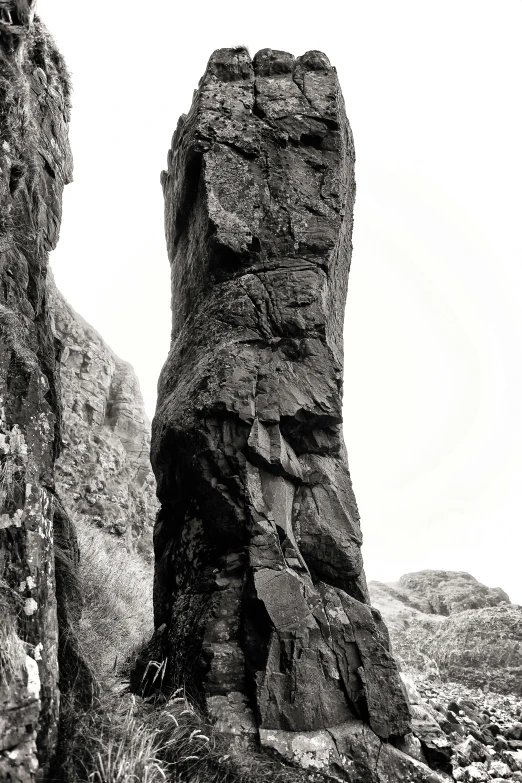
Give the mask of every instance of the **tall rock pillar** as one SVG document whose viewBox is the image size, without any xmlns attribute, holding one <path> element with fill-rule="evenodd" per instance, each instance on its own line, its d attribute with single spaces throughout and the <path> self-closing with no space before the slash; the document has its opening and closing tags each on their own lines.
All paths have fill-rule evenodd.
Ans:
<svg viewBox="0 0 522 783">
<path fill-rule="evenodd" d="M 193 697 L 204 704 L 219 731 L 271 746 L 292 760 L 342 772 L 344 780 L 398 781 L 406 769 L 412 780 L 432 780 L 428 770 L 394 748 L 410 730 L 409 711 L 380 614 L 371 608 L 363 570 L 360 523 L 342 435 L 343 320 L 350 264 L 354 196 L 354 146 L 336 73 L 323 53 L 312 51 L 297 59 L 285 52 L 262 50 L 251 60 L 246 49 L 220 49 L 212 55 L 189 112 L 180 118 L 163 176 L 167 243 L 172 272 L 172 346 L 160 379 L 158 406 L 153 426 L 152 456 L 161 507 L 155 533 L 155 637 L 172 683 L 185 682 Z"/>
</svg>

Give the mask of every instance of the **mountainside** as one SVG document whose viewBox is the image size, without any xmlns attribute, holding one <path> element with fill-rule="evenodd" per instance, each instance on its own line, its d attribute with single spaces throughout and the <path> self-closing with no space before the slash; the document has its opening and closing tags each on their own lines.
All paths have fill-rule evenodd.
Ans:
<svg viewBox="0 0 522 783">
<path fill-rule="evenodd" d="M 118 358 L 92 326 L 76 313 L 57 289 L 53 280 L 49 278 L 48 285 L 55 334 L 60 344 L 59 361 L 63 418 L 61 454 L 56 464 L 56 488 L 69 513 L 82 515 L 94 524 L 124 538 L 129 545 L 134 545 L 144 534 L 149 546 L 156 512 L 155 482 L 150 463 L 150 424 L 145 413 L 139 383 L 131 365 Z"/>
<path fill-rule="evenodd" d="M 395 583 L 369 582 L 372 603 L 381 613 L 389 629 L 393 650 L 401 665 L 403 681 L 411 704 L 414 733 L 422 739 L 422 749 L 431 764 L 437 767 L 441 776 L 447 773 L 450 779 L 464 783 L 513 780 L 522 781 L 522 613 L 522 607 L 511 604 L 506 593 L 499 588 L 488 588 L 466 573 L 435 570 L 406 574 Z"/>
<path fill-rule="evenodd" d="M 489 588 L 464 572 L 423 571 L 402 576 L 397 583 L 370 582 L 369 587 L 373 605 L 380 610 L 390 632 L 393 649 L 405 666 L 413 669 L 438 671 L 443 679 L 453 680 L 470 686 L 502 693 L 522 695 L 522 607 L 511 604 L 506 593 L 499 588 Z"/>
<path fill-rule="evenodd" d="M 500 588 L 490 588 L 480 583 L 472 576 L 465 572 L 456 572 L 437 570 L 425 570 L 412 573 L 401 576 L 395 588 L 409 602 L 422 611 L 430 614 L 451 615 L 462 611 L 497 606 L 503 603 L 509 603 L 509 596 Z"/>
</svg>

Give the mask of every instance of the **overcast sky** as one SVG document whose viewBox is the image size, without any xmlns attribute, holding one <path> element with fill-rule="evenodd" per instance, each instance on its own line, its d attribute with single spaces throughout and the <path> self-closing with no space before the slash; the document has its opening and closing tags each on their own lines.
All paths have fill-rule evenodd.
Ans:
<svg viewBox="0 0 522 783">
<path fill-rule="evenodd" d="M 490 586 L 501 586 L 522 604 L 522 372 L 522 234 L 522 117 L 520 96 L 522 0 L 363 0 L 336 2 L 175 2 L 171 0 L 112 2 L 96 5 L 60 0 L 39 0 L 39 13 L 54 34 L 73 74 L 74 98 L 71 138 L 75 160 L 75 182 L 66 189 L 61 240 L 52 260 L 57 283 L 70 302 L 138 372 L 149 415 L 154 413 L 156 380 L 169 348 L 169 270 L 163 235 L 163 207 L 159 177 L 179 114 L 186 112 L 212 50 L 245 43 L 252 54 L 266 46 L 301 54 L 310 49 L 324 50 L 338 71 L 355 140 L 357 189 L 353 258 L 346 318 L 345 433 L 365 537 L 364 554 L 368 578 L 394 580 L 404 572 L 426 568 L 466 570 Z"/>
</svg>

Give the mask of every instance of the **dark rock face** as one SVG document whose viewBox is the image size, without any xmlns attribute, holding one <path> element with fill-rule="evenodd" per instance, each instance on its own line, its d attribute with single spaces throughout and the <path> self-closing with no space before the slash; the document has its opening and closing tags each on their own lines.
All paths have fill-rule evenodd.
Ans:
<svg viewBox="0 0 522 783">
<path fill-rule="evenodd" d="M 72 162 L 67 137 L 69 88 L 64 64 L 47 32 L 33 14 L 33 4 L 21 0 L 0 3 L 0 478 L 0 779 L 14 781 L 38 780 L 48 767 L 56 741 L 59 710 L 59 675 L 60 637 L 57 613 L 74 617 L 56 579 L 53 528 L 59 526 L 64 552 L 75 547 L 55 501 L 53 471 L 59 445 L 61 417 L 54 342 L 46 292 L 48 253 L 56 245 L 60 223 L 62 189 L 71 178 Z"/>
<path fill-rule="evenodd" d="M 244 49 L 214 52 L 188 115 L 180 119 L 162 178 L 166 208 L 166 235 L 172 270 L 173 345 L 160 379 L 158 406 L 153 426 L 152 457 L 161 508 L 155 532 L 155 636 L 149 652 L 168 660 L 167 679 L 176 684 L 184 680 L 224 733 L 271 747 L 305 766 L 332 770 L 348 781 L 436 780 L 429 769 L 389 744 L 410 732 L 410 714 L 380 615 L 370 607 L 362 564 L 360 524 L 341 433 L 342 329 L 351 253 L 352 216 L 355 191 L 353 141 L 335 71 L 321 52 L 310 52 L 297 59 L 287 53 L 263 49 L 252 61 Z M 147 660 L 143 658 L 134 673 L 134 687 L 139 687 Z"/>
<path fill-rule="evenodd" d="M 93 524 L 124 538 L 128 546 L 134 547 L 143 539 L 149 548 L 158 505 L 155 493 L 155 482 L 150 463 L 150 424 L 145 412 L 138 380 L 131 365 L 117 357 L 92 326 L 76 313 L 58 290 L 50 275 L 48 285 L 54 332 L 59 344 L 59 362 L 63 418 L 61 454 L 56 464 L 56 487 L 70 515 L 80 515 Z"/>
</svg>

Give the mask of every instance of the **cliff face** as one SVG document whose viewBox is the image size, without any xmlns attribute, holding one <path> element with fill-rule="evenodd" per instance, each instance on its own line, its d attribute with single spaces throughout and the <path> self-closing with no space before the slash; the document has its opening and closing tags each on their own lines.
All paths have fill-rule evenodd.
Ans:
<svg viewBox="0 0 522 783">
<path fill-rule="evenodd" d="M 68 605 L 55 564 L 55 536 L 60 540 L 62 559 L 73 567 L 76 551 L 74 534 L 54 497 L 53 467 L 59 449 L 61 416 L 55 351 L 46 286 L 48 256 L 58 240 L 63 186 L 70 180 L 72 167 L 67 135 L 69 89 L 64 63 L 41 23 L 34 16 L 33 2 L 0 2 L 0 635 L 0 780 L 27 781 L 42 775 L 50 761 L 56 741 L 59 707 L 59 659 L 64 649 L 57 616 L 74 623 L 74 613 Z"/>
<path fill-rule="evenodd" d="M 148 652 L 167 662 L 163 683 L 185 682 L 216 722 L 216 729 L 243 744 L 261 744 L 304 766 L 336 772 L 337 779 L 369 782 L 438 779 L 427 767 L 396 748 L 409 746 L 410 714 L 380 615 L 370 607 L 360 549 L 362 538 L 341 430 L 342 330 L 350 260 L 354 193 L 354 148 L 336 74 L 324 54 L 312 51 L 297 59 L 288 53 L 263 50 L 251 61 L 245 49 L 214 52 L 188 114 L 180 119 L 163 177 L 167 242 L 172 271 L 173 345 L 160 379 L 158 406 L 153 426 L 152 457 L 161 507 L 155 534 L 155 637 Z M 134 671 L 134 688 L 141 684 L 146 655 Z"/>
<path fill-rule="evenodd" d="M 117 357 L 93 328 L 73 310 L 50 279 L 48 285 L 55 334 L 60 344 L 59 361 L 63 418 L 61 454 L 56 464 L 56 483 L 58 492 L 70 514 L 80 514 L 96 525 L 125 538 L 132 547 L 143 536 L 150 539 L 157 509 L 155 482 L 150 463 L 150 425 L 145 413 L 138 380 L 131 366 Z"/>
<path fill-rule="evenodd" d="M 405 665 L 422 671 L 430 667 L 444 679 L 483 689 L 522 696 L 522 607 L 511 604 L 508 595 L 499 588 L 490 588 L 480 583 L 466 572 L 436 571 L 415 572 L 401 577 L 397 583 L 387 584 L 372 581 L 369 586 L 373 605 L 380 610 L 390 631 L 394 650 Z"/>
</svg>

